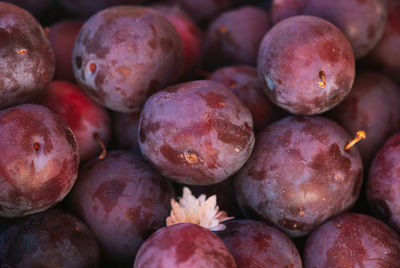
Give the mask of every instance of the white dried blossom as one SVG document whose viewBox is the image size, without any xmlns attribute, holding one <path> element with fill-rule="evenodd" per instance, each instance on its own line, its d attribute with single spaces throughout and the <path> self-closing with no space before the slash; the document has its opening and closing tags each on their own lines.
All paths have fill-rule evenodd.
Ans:
<svg viewBox="0 0 400 268">
<path fill-rule="evenodd" d="M 233 219 L 233 217 L 228 217 L 226 211 L 219 211 L 219 208 L 216 203 L 216 195 L 213 195 L 206 199 L 206 196 L 203 194 L 196 198 L 187 187 L 183 187 L 183 196 L 179 199 L 179 203 L 172 199 L 171 200 L 171 205 L 172 209 L 170 215 L 166 220 L 167 227 L 168 226 L 175 224 L 184 222 L 197 224 L 212 231 L 219 231 L 223 230 L 227 227 L 221 223 L 228 220 Z"/>
</svg>

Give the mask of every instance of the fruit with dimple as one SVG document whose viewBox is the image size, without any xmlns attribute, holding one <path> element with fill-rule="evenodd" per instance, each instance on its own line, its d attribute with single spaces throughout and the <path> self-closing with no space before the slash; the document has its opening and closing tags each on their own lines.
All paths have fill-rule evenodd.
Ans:
<svg viewBox="0 0 400 268">
<path fill-rule="evenodd" d="M 78 174 L 79 156 L 78 147 L 74 136 L 71 130 L 59 116 L 43 106 L 32 104 L 24 104 L 0 111 L 0 146 L 2 150 L 2 156 L 0 160 L 0 216 L 7 217 L 15 217 L 27 215 L 45 210 L 64 198 L 73 186 Z"/>
<path fill-rule="evenodd" d="M 352 87 L 355 75 L 355 63 L 352 49 L 346 38 L 340 30 L 328 21 L 313 16 L 295 16 L 282 21 L 271 28 L 264 37 L 259 50 L 257 67 L 260 81 L 265 92 L 272 102 L 292 113 L 309 115 L 321 113 L 330 109 L 336 105 L 348 95 Z"/>
<path fill-rule="evenodd" d="M 86 222 L 95 235 L 105 256 L 110 259 L 122 262 L 132 262 L 141 244 L 155 231 L 164 225 L 170 209 L 170 199 L 174 197 L 172 184 L 156 172 L 140 157 L 128 151 L 110 151 L 104 160 L 93 159 L 82 166 L 78 179 L 68 198 L 67 203 L 70 208 Z"/>
<path fill-rule="evenodd" d="M 134 268 L 144 268 L 148 267 L 167 268 L 173 267 L 180 268 L 237 268 L 236 262 L 222 241 L 212 232 L 198 225 L 190 223 L 181 223 L 165 227 L 160 229 L 149 238 L 141 247 L 135 259 Z"/>
<path fill-rule="evenodd" d="M 46 37 L 43 29 L 37 20 L 28 12 L 14 5 L 2 2 L 0 2 L 0 94 L 0 108 L 3 108 L 29 102 L 33 100 L 41 94 L 43 90 L 50 82 L 53 76 L 55 64 L 54 55 L 50 44 Z"/>
<path fill-rule="evenodd" d="M 27 217 L 18 222 L 1 235 L 4 237 L 0 241 L 0 262 L 2 267 L 22 267 L 26 268 L 47 267 L 95 268 L 100 266 L 100 249 L 93 234 L 83 222 L 74 216 L 61 210 L 51 209 L 47 211 Z"/>
<path fill-rule="evenodd" d="M 220 182 L 227 178 L 240 169 L 250 155 L 254 145 L 254 134 L 251 113 L 231 91 L 220 84 L 212 81 L 203 80 L 183 83 L 169 87 L 151 96 L 146 102 L 142 110 L 139 125 L 139 143 L 140 149 L 145 158 L 163 175 L 178 182 L 193 185 L 207 185 Z"/>
<path fill-rule="evenodd" d="M 363 169 L 361 159 L 357 148 L 353 147 L 348 150 L 344 148 L 351 139 L 344 129 L 332 121 L 321 117 L 289 116 L 268 126 L 256 136 L 257 142 L 253 154 L 246 164 L 234 178 L 235 190 L 240 207 L 246 216 L 269 222 L 293 237 L 297 237 L 305 235 L 329 218 L 351 208 L 358 198 L 362 181 Z"/>
<path fill-rule="evenodd" d="M 400 260 L 400 237 L 396 232 L 380 221 L 372 217 L 363 214 L 351 213 L 345 213 L 334 218 L 326 222 L 312 233 L 307 240 L 303 256 L 304 268 L 319 267 L 398 267 Z"/>
<path fill-rule="evenodd" d="M 138 111 L 150 94 L 176 81 L 182 75 L 184 55 L 182 42 L 174 26 L 160 13 L 152 9 L 140 6 L 118 6 L 105 9 L 96 14 L 86 21 L 76 39 L 73 54 L 73 67 L 76 80 L 83 90 L 96 101 L 109 109 L 126 113 Z"/>
</svg>

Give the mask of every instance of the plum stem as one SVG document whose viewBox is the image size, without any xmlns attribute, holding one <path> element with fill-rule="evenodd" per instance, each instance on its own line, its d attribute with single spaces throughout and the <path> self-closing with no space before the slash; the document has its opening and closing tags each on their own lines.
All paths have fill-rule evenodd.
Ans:
<svg viewBox="0 0 400 268">
<path fill-rule="evenodd" d="M 322 69 L 319 73 L 319 78 L 322 80 L 318 83 L 320 88 L 325 88 L 326 86 L 326 75 L 324 71 Z"/>
<path fill-rule="evenodd" d="M 356 132 L 356 137 L 348 143 L 347 144 L 344 149 L 347 151 L 352 147 L 358 142 L 363 139 L 366 139 L 366 135 L 365 131 L 361 130 Z"/>
<path fill-rule="evenodd" d="M 96 131 L 93 135 L 93 137 L 100 146 L 102 148 L 102 152 L 101 153 L 98 157 L 98 159 L 102 160 L 103 158 L 104 160 L 107 155 L 107 151 L 106 147 L 104 143 L 99 136 L 97 132 Z"/>
</svg>

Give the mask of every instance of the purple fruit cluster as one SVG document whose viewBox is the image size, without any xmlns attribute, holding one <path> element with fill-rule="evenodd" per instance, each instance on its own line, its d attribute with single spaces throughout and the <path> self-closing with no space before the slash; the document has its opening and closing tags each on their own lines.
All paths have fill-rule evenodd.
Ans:
<svg viewBox="0 0 400 268">
<path fill-rule="evenodd" d="M 58 0 L 0 0 L 0 213 L 0 267 L 154 268 L 367 267 L 400 267 L 400 39 L 400 0 L 219 0 Z"/>
</svg>

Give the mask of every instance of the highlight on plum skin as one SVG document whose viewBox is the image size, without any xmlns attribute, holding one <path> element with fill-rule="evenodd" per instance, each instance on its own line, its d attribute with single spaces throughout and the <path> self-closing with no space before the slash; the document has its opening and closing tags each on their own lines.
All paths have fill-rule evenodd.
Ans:
<svg viewBox="0 0 400 268">
<path fill-rule="evenodd" d="M 355 78 L 355 61 L 353 51 L 344 34 L 335 26 L 326 20 L 310 16 L 295 16 L 282 21 L 271 28 L 264 37 L 259 49 L 257 69 L 260 81 L 265 92 L 273 103 L 292 113 L 297 114 L 309 115 L 322 113 L 332 108 L 339 103 L 349 94 Z"/>
<path fill-rule="evenodd" d="M 0 109 L 4 108 L 30 102 L 36 99 L 50 82 L 53 76 L 55 66 L 54 53 L 42 27 L 38 21 L 27 11 L 12 4 L 0 2 L 0 16 L 1 20 L 0 33 L 0 91 L 1 95 L 0 102 Z"/>
<path fill-rule="evenodd" d="M 252 155 L 245 165 L 234 177 L 235 190 L 239 204 L 245 216 L 271 223 L 291 237 L 298 237 L 306 235 L 327 219 L 351 208 L 358 199 L 363 178 L 363 168 L 360 155 L 355 145 L 345 151 L 345 147 L 352 139 L 344 129 L 331 120 L 316 116 L 289 116 L 268 126 L 257 135 L 257 143 Z"/>
<path fill-rule="evenodd" d="M 102 10 L 86 21 L 76 39 L 73 54 L 73 64 L 75 79 L 80 86 L 89 96 L 102 105 L 112 110 L 127 113 L 138 111 L 149 95 L 178 80 L 183 72 L 184 51 L 181 39 L 177 31 L 164 15 L 152 9 L 141 6 L 117 6 Z"/>
<path fill-rule="evenodd" d="M 65 81 L 52 81 L 50 85 L 45 89 L 44 94 L 40 100 L 39 104 L 43 105 L 59 115 L 67 124 L 71 129 L 75 136 L 79 148 L 80 162 L 84 162 L 102 152 L 102 144 L 107 144 L 111 137 L 111 121 L 106 109 L 88 97 L 76 84 Z"/>
<path fill-rule="evenodd" d="M 148 267 L 167 268 L 173 267 L 180 268 L 202 268 L 206 267 L 219 268 L 236 268 L 237 265 L 233 257 L 221 239 L 216 235 L 210 231 L 196 224 L 188 223 L 181 223 L 161 228 L 145 241 L 139 250 L 134 263 L 134 268 L 144 268 Z"/>
<path fill-rule="evenodd" d="M 177 182 L 193 185 L 207 185 L 220 182 L 227 178 L 240 169 L 250 155 L 254 145 L 254 134 L 251 113 L 233 93 L 222 85 L 212 81 L 201 80 L 183 83 L 169 87 L 151 96 L 146 102 L 142 110 L 139 125 L 139 146 L 144 157 L 163 175 Z"/>
<path fill-rule="evenodd" d="M 79 157 L 78 147 L 72 131 L 58 115 L 43 106 L 34 104 L 24 104 L 0 111 L 0 146 L 2 150 L 2 156 L 0 160 L 0 217 L 18 217 L 31 214 L 45 210 L 63 199 L 70 190 L 75 182 L 78 173 Z"/>
<path fill-rule="evenodd" d="M 40 267 L 89 267 L 91 268 L 100 267 L 101 260 L 100 249 L 92 232 L 82 221 L 69 213 L 58 209 L 49 209 L 49 210 L 23 218 L 1 234 L 0 244 L 0 262 L 3 267 L 25 267 L 29 268 Z"/>
<path fill-rule="evenodd" d="M 138 155 L 128 151 L 119 151 L 110 151 L 105 158 L 101 160 L 96 158 L 92 159 L 81 167 L 78 179 L 66 201 L 68 207 L 86 223 L 93 232 L 100 245 L 103 256 L 107 259 L 114 261 L 125 263 L 133 262 L 135 256 L 142 243 L 155 231 L 165 225 L 165 220 L 170 210 L 170 200 L 175 196 L 172 184 L 155 171 Z"/>
</svg>

